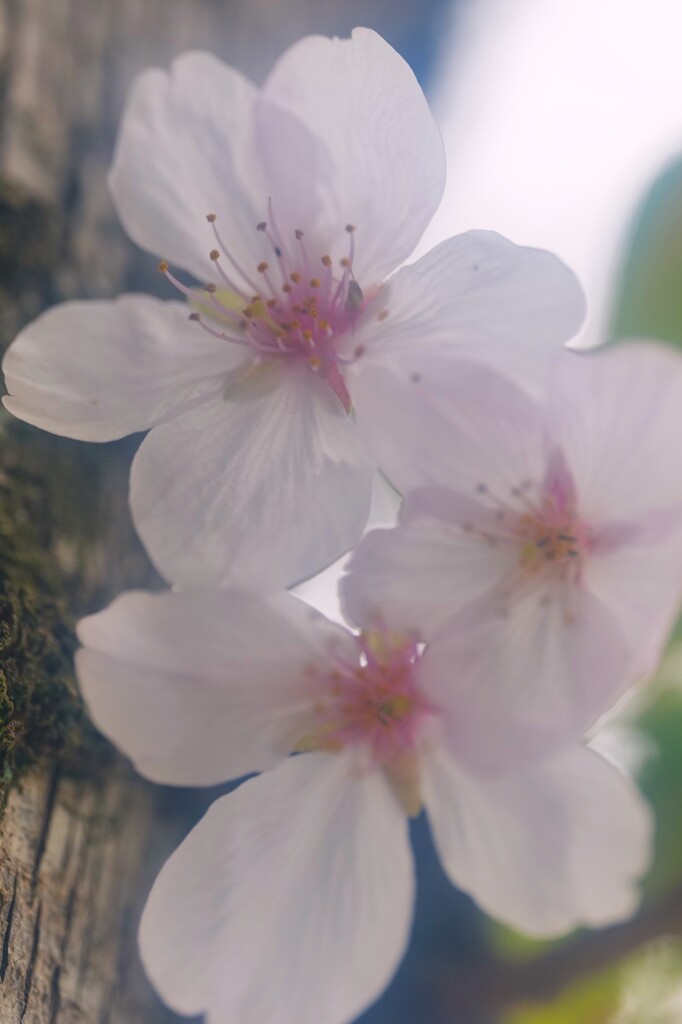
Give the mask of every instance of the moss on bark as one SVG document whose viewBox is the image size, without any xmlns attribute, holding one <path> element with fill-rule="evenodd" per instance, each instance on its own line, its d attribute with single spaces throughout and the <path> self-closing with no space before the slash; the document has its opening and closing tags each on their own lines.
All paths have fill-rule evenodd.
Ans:
<svg viewBox="0 0 682 1024">
<path fill-rule="evenodd" d="M 0 546 L 0 766 L 0 777 L 6 785 L 41 757 L 61 755 L 78 746 L 84 729 L 84 715 L 73 675 L 73 654 L 76 644 L 72 618 L 64 593 L 64 584 L 44 525 L 46 513 L 44 488 L 20 464 L 19 451 L 15 449 L 0 462 Z M 15 439 L 6 433 L 0 439 L 2 446 L 13 445 Z"/>
</svg>

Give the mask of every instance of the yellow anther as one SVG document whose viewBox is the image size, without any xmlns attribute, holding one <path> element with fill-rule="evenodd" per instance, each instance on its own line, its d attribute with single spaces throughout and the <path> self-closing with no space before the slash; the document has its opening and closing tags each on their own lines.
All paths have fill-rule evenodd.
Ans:
<svg viewBox="0 0 682 1024">
<path fill-rule="evenodd" d="M 277 300 L 273 298 L 273 299 L 268 300 L 266 304 L 269 309 L 274 309 L 277 305 Z"/>
<path fill-rule="evenodd" d="M 269 268 L 269 264 L 265 261 L 263 261 L 258 264 L 257 269 L 258 273 L 265 273 Z"/>
<path fill-rule="evenodd" d="M 321 367 L 322 363 L 321 359 L 317 356 L 311 356 L 308 361 L 310 366 L 314 371 L 318 371 Z"/>
<path fill-rule="evenodd" d="M 168 273 L 169 265 L 165 260 L 161 260 L 158 264 L 157 268 L 159 272 L 163 274 Z"/>
<path fill-rule="evenodd" d="M 313 333 L 311 330 L 307 329 L 303 331 L 302 330 L 302 335 L 305 340 L 310 342 L 313 338 Z"/>
<path fill-rule="evenodd" d="M 344 257 L 340 259 L 340 265 L 345 268 L 349 268 L 351 264 L 350 265 L 350 260 L 346 257 Z"/>
<path fill-rule="evenodd" d="M 318 325 L 321 330 L 325 331 L 330 329 L 330 325 L 328 321 L 321 319 L 318 320 Z"/>
<path fill-rule="evenodd" d="M 311 288 L 319 288 L 321 285 L 320 279 L 316 278 L 311 278 L 309 283 Z"/>
<path fill-rule="evenodd" d="M 294 283 L 299 283 L 301 280 L 301 274 L 297 272 L 292 272 L 290 275 L 290 280 Z"/>
<path fill-rule="evenodd" d="M 321 259 L 322 264 L 327 268 L 331 267 L 332 265 L 332 260 L 330 256 L 328 255 L 324 255 Z"/>
</svg>

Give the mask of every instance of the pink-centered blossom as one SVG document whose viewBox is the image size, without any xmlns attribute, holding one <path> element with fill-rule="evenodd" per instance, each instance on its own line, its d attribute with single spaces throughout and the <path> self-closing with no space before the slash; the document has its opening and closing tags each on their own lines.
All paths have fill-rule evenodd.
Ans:
<svg viewBox="0 0 682 1024">
<path fill-rule="evenodd" d="M 96 723 L 153 781 L 182 785 L 210 784 L 262 771 L 216 802 L 160 872 L 143 916 L 139 942 L 147 972 L 165 1001 L 182 1014 L 206 1013 L 209 1024 L 283 1024 L 343 1024 L 353 1019 L 381 993 L 398 966 L 408 939 L 415 893 L 414 867 L 408 837 L 408 818 L 425 809 L 445 872 L 489 913 L 533 935 L 555 935 L 581 923 L 596 926 L 629 915 L 637 901 L 637 883 L 651 856 L 650 812 L 629 781 L 593 751 L 576 744 L 539 764 L 493 778 L 478 775 L 459 759 L 449 737 L 461 694 L 446 684 L 451 674 L 467 668 L 451 661 L 444 680 L 439 638 L 426 628 L 410 634 L 385 616 L 381 627 L 370 621 L 357 636 L 286 593 L 270 599 L 226 589 L 121 595 L 109 608 L 80 622 L 77 665 L 82 691 Z"/>
<path fill-rule="evenodd" d="M 678 446 L 682 430 L 682 359 L 677 352 L 651 342 L 630 342 L 596 353 L 558 355 L 544 400 L 533 399 L 502 377 L 473 365 L 453 375 L 444 364 L 439 374 L 423 379 L 431 394 L 428 428 L 415 433 L 396 416 L 390 426 L 401 445 L 390 453 L 389 472 L 407 494 L 396 529 L 368 533 L 350 564 L 350 574 L 342 585 L 347 616 L 358 624 L 389 615 L 396 628 L 436 630 L 442 640 L 432 661 L 434 675 L 452 694 L 458 708 L 449 735 L 461 758 L 481 769 L 535 756 L 585 732 L 630 687 L 655 669 L 682 598 L 682 468 Z"/>
<path fill-rule="evenodd" d="M 287 584 L 310 575 L 354 545 L 366 521 L 376 457 L 373 438 L 383 430 L 386 380 L 400 406 L 413 381 L 436 356 L 451 363 L 475 359 L 509 370 L 531 385 L 544 374 L 548 354 L 575 333 L 583 316 L 583 296 L 573 275 L 551 254 L 518 247 L 491 232 L 473 232 L 451 239 L 389 277 L 411 253 L 440 202 L 445 171 L 442 141 L 425 99 L 407 64 L 374 32 L 358 28 L 348 40 L 307 37 L 283 54 L 261 89 L 207 53 L 188 53 L 175 61 L 169 73 L 155 68 L 140 76 L 132 89 L 116 148 L 109 186 L 122 223 L 134 241 L 163 260 L 159 267 L 181 293 L 181 302 L 128 294 L 115 302 L 71 302 L 52 309 L 20 333 L 3 360 L 10 412 L 54 433 L 101 442 L 150 429 L 133 462 L 130 499 L 134 522 L 156 565 L 168 579 L 183 584 L 269 576 Z"/>
</svg>

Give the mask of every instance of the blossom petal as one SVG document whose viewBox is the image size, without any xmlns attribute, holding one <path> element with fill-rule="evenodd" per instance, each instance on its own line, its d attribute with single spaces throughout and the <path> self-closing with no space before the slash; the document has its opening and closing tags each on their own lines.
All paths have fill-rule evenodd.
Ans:
<svg viewBox="0 0 682 1024">
<path fill-rule="evenodd" d="M 526 589 L 501 609 L 499 594 L 486 594 L 453 617 L 428 646 L 419 666 L 420 682 L 446 720 L 446 740 L 457 759 L 479 771 L 493 771 L 539 759 L 562 743 L 580 737 L 638 678 L 639 666 L 617 619 L 606 605 L 584 588 L 569 589 L 558 583 Z"/>
<path fill-rule="evenodd" d="M 301 40 L 282 56 L 263 85 L 263 96 L 296 115 L 325 145 L 329 158 L 319 182 L 330 220 L 341 229 L 349 222 L 357 227 L 357 247 L 354 268 L 356 278 L 364 287 L 377 283 L 406 258 L 414 248 L 440 202 L 445 180 L 445 160 L 442 140 L 422 92 L 409 66 L 379 35 L 366 28 L 355 29 L 350 40 L 312 36 Z"/>
<path fill-rule="evenodd" d="M 597 927 L 629 917 L 639 901 L 637 883 L 648 866 L 652 852 L 652 817 L 648 807 L 626 777 L 591 750 L 577 746 L 534 768 L 493 780 L 483 780 L 464 774 L 452 760 L 441 754 L 427 759 L 423 771 L 424 800 L 440 858 L 452 882 L 472 895 L 488 913 L 519 930 L 540 937 L 555 936 L 581 925 Z"/>
<path fill-rule="evenodd" d="M 598 550 L 593 551 L 585 566 L 585 585 L 610 609 L 628 640 L 642 676 L 655 671 L 668 635 L 678 615 L 682 596 L 682 510 L 679 511 L 677 528 L 672 536 L 662 533 L 655 537 L 647 536 L 646 519 L 642 521 L 642 537 L 634 536 L 629 542 L 603 553 Z"/>
<path fill-rule="evenodd" d="M 237 590 L 169 592 L 160 594 L 128 593 L 116 599 L 107 609 L 80 622 L 77 633 L 85 647 L 76 654 L 81 689 L 96 726 L 132 759 L 138 771 L 156 782 L 178 785 L 210 785 L 272 766 L 289 753 L 308 727 L 308 700 L 303 685 L 306 667 L 328 657 L 330 647 L 356 653 L 351 635 L 288 594 L 267 601 Z"/>
<path fill-rule="evenodd" d="M 353 424 L 329 388 L 309 371 L 291 368 L 263 367 L 241 386 L 154 430 L 143 442 L 134 460 L 131 475 L 131 506 L 134 522 L 156 566 L 171 582 L 186 585 L 239 580 L 250 586 L 291 584 L 315 573 L 351 547 L 359 538 L 369 512 L 373 468 L 361 446 Z M 253 381 L 262 373 L 266 388 Z"/>
<path fill-rule="evenodd" d="M 585 315 L 585 299 L 580 284 L 571 270 L 550 252 L 516 245 L 493 231 L 471 231 L 442 242 L 414 264 L 401 268 L 385 286 L 380 309 L 383 318 L 368 321 L 361 337 L 367 351 L 367 359 L 358 361 L 358 373 L 368 372 L 373 363 L 388 363 L 406 379 L 413 373 L 421 373 L 429 357 L 438 353 L 450 359 L 478 361 L 509 375 L 535 394 L 545 390 L 551 358 L 579 330 Z"/>
<path fill-rule="evenodd" d="M 411 917 L 414 883 L 406 820 L 380 774 L 357 777 L 344 755 L 309 754 L 291 759 L 216 802 L 162 870 L 154 886 L 142 920 L 140 939 L 142 958 L 150 978 L 168 1005 L 184 1014 L 207 1012 L 211 1024 L 247 1021 L 251 1024 L 337 1024 L 353 1019 L 380 994 L 395 970 L 406 945 Z"/>
<path fill-rule="evenodd" d="M 372 531 L 364 537 L 347 567 L 349 574 L 341 580 L 340 588 L 347 617 L 361 628 L 375 621 L 385 620 L 392 629 L 416 631 L 423 641 L 429 639 L 464 606 L 492 588 L 518 562 L 518 554 L 512 546 L 493 546 L 479 541 L 457 526 L 471 515 L 470 506 L 478 506 L 473 499 L 468 502 L 452 492 L 428 489 L 409 492 L 401 513 L 401 526 L 396 529 Z M 486 511 L 477 509 L 471 520 L 480 522 Z"/>
<path fill-rule="evenodd" d="M 210 279 L 212 266 L 209 255 L 216 242 L 205 216 L 215 212 L 221 236 L 247 274 L 253 273 L 259 262 L 268 256 L 267 241 L 255 226 L 267 218 L 269 196 L 287 210 L 295 199 L 291 215 L 314 217 L 319 205 L 313 185 L 318 161 L 316 141 L 291 113 L 267 106 L 256 118 L 256 87 L 233 68 L 207 53 L 188 52 L 174 61 L 169 73 L 156 68 L 142 73 L 134 83 L 119 133 L 109 183 L 120 219 L 131 238 L 141 247 L 193 273 L 200 281 Z M 276 177 L 266 175 L 263 164 L 273 144 L 281 156 Z M 296 169 L 283 152 L 284 141 L 298 157 Z M 267 127 L 268 150 L 261 137 Z"/>
<path fill-rule="evenodd" d="M 488 485 L 503 500 L 526 479 L 542 479 L 546 458 L 544 408 L 507 378 L 477 363 L 447 359 L 439 354 L 424 361 L 418 373 L 410 374 L 401 364 L 376 363 L 349 382 L 359 430 L 368 447 L 392 483 L 403 493 L 415 487 L 435 485 L 457 491 L 464 496 L 474 496 L 482 483 Z"/>
<path fill-rule="evenodd" d="M 615 519 L 633 522 L 650 510 L 676 508 L 682 515 L 682 476 L 678 449 L 672 441 L 682 434 L 682 355 L 671 348 L 651 342 L 627 342 L 598 352 L 575 355 L 566 353 L 557 361 L 549 394 L 553 431 L 572 469 L 579 489 L 582 515 L 591 523 Z"/>
<path fill-rule="evenodd" d="M 187 305 L 139 295 L 126 295 L 115 301 L 78 301 L 61 304 L 47 311 L 24 329 L 9 348 L 2 362 L 9 396 L 3 399 L 5 406 L 19 418 L 54 433 L 88 441 L 108 441 L 151 426 L 194 402 L 221 390 L 226 375 L 243 357 L 225 342 L 210 337 L 188 321 Z"/>
</svg>

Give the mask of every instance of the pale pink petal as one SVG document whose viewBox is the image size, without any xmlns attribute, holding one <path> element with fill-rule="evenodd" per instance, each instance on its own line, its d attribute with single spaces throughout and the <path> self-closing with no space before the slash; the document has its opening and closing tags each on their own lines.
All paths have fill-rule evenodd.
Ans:
<svg viewBox="0 0 682 1024">
<path fill-rule="evenodd" d="M 505 600 L 500 593 L 484 595 L 455 616 L 432 640 L 419 664 L 420 683 L 444 715 L 446 741 L 458 760 L 479 770 L 489 771 L 539 758 L 567 740 L 577 738 L 638 679 L 639 668 L 617 618 L 605 604 L 587 590 L 549 583 L 544 587 L 531 587 Z"/>
<path fill-rule="evenodd" d="M 652 817 L 648 807 L 629 780 L 594 752 L 577 746 L 535 768 L 489 781 L 465 775 L 450 758 L 441 754 L 425 759 L 423 774 L 424 798 L 440 859 L 452 882 L 472 895 L 488 913 L 523 932 L 540 937 L 555 936 L 581 925 L 598 927 L 630 917 L 639 900 L 638 883 L 652 856 Z"/>
<path fill-rule="evenodd" d="M 581 512 L 588 522 L 598 524 L 601 520 L 635 522 L 644 513 L 658 509 L 682 509 L 682 476 L 679 453 L 675 440 L 682 435 L 682 354 L 655 342 L 626 342 L 595 353 L 564 354 L 556 365 L 549 397 L 552 430 L 573 471 L 579 491 Z"/>
<path fill-rule="evenodd" d="M 312 36 L 301 40 L 282 56 L 267 79 L 263 89 L 264 97 L 296 115 L 325 144 L 329 158 L 317 184 L 326 207 L 328 222 L 342 231 L 347 223 L 357 226 L 355 276 L 364 287 L 377 283 L 404 260 L 414 248 L 438 206 L 444 186 L 445 162 L 442 140 L 417 81 L 406 62 L 373 30 L 356 28 L 350 40 Z"/>
<path fill-rule="evenodd" d="M 642 519 L 641 535 L 635 535 L 603 553 L 597 548 L 591 554 L 585 565 L 585 584 L 611 611 L 620 624 L 623 633 L 628 639 L 642 676 L 656 669 L 668 635 L 678 615 L 682 598 L 682 509 L 677 517 L 677 529 L 672 535 L 666 531 L 646 531 L 646 517 Z"/>
<path fill-rule="evenodd" d="M 267 601 L 239 591 L 213 590 L 155 594 L 129 593 L 117 598 L 109 608 L 80 622 L 77 633 L 84 646 L 77 654 L 77 668 L 82 693 L 97 727 L 132 759 L 138 771 L 156 782 L 178 785 L 209 785 L 269 767 L 288 754 L 309 726 L 309 703 L 304 686 L 306 668 L 327 659 L 331 650 L 356 654 L 351 635 L 296 599 L 285 594 Z"/>
<path fill-rule="evenodd" d="M 156 68 L 142 73 L 134 83 L 119 133 L 109 183 L 120 218 L 129 235 L 141 247 L 194 274 L 199 280 L 210 279 L 214 269 L 208 256 L 216 242 L 205 215 L 215 212 L 222 239 L 248 275 L 268 254 L 266 238 L 255 227 L 268 216 L 268 199 L 282 207 L 297 215 L 315 216 L 318 205 L 314 187 L 317 163 L 317 143 L 293 115 L 266 107 L 256 118 L 256 88 L 236 70 L 207 53 L 189 52 L 175 60 L 169 73 Z M 266 164 L 279 154 L 278 175 L 269 173 Z M 296 176 L 287 149 L 298 156 Z"/>
<path fill-rule="evenodd" d="M 206 1013 L 210 1024 L 283 1024 L 339 1024 L 352 1020 L 379 996 L 394 972 L 406 946 L 412 911 L 414 879 L 405 818 L 380 773 L 359 778 L 343 755 L 309 754 L 292 759 L 216 802 L 163 869 L 154 886 L 142 920 L 140 939 L 142 958 L 150 978 L 166 1003 L 183 1014 Z"/>
<path fill-rule="evenodd" d="M 482 483 L 502 502 L 527 479 L 538 480 L 544 476 L 546 457 L 544 409 L 507 378 L 480 364 L 446 359 L 442 353 L 422 361 L 420 370 L 411 375 L 401 363 L 371 361 L 349 381 L 359 431 L 381 468 L 396 487 L 404 492 L 414 487 L 436 485 L 474 497 Z M 419 337 L 415 337 L 413 362 L 418 363 Z"/>
<path fill-rule="evenodd" d="M 518 564 L 518 553 L 513 545 L 493 546 L 475 538 L 461 527 L 470 521 L 481 523 L 488 512 L 473 499 L 465 500 L 452 492 L 423 489 L 408 493 L 401 515 L 401 525 L 398 529 L 372 531 L 364 537 L 348 566 L 349 575 L 342 579 L 340 588 L 347 617 L 359 627 L 384 620 L 391 628 L 415 632 L 424 640 L 429 639 L 463 607 L 496 585 L 503 576 Z"/>
<path fill-rule="evenodd" d="M 444 241 L 415 263 L 401 269 L 384 287 L 380 305 L 374 308 L 375 316 L 364 325 L 361 339 L 367 350 L 367 372 L 374 361 L 386 363 L 406 377 L 421 372 L 431 356 L 439 353 L 447 358 L 478 361 L 511 376 L 532 392 L 543 394 L 552 357 L 579 330 L 585 314 L 585 299 L 579 283 L 572 271 L 550 252 L 519 246 L 491 231 L 471 231 Z M 358 361 L 358 372 L 366 372 L 362 360 Z"/>
<path fill-rule="evenodd" d="M 203 398 L 221 392 L 227 373 L 244 358 L 239 349 L 209 336 L 188 319 L 188 309 L 185 303 L 165 302 L 147 296 L 127 295 L 115 301 L 68 302 L 50 309 L 23 330 L 8 349 L 2 364 L 9 396 L 3 399 L 5 406 L 19 418 L 54 433 L 89 441 L 107 441 L 147 428 Z"/>
<path fill-rule="evenodd" d="M 317 572 L 356 543 L 368 517 L 373 469 L 357 437 L 354 425 L 330 389 L 307 370 L 272 366 L 259 369 L 226 395 L 157 428 L 143 442 L 133 463 L 131 478 L 131 505 L 134 522 L 156 566 L 171 582 L 187 585 L 239 580 L 252 587 L 258 584 L 291 584 Z"/>
</svg>

